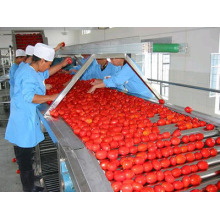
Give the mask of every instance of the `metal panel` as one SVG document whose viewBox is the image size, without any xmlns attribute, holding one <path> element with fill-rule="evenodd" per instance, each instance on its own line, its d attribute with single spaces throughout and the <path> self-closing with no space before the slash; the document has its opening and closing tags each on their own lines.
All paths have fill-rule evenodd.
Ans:
<svg viewBox="0 0 220 220">
<path fill-rule="evenodd" d="M 62 50 L 58 51 L 57 52 L 58 55 L 65 55 L 84 54 L 106 54 L 125 53 L 131 53 L 135 54 L 150 53 L 153 51 L 153 46 L 151 42 L 147 42 L 143 43 L 134 43 L 130 44 L 110 45 L 90 44 L 85 44 L 69 46 L 63 48 Z"/>
</svg>

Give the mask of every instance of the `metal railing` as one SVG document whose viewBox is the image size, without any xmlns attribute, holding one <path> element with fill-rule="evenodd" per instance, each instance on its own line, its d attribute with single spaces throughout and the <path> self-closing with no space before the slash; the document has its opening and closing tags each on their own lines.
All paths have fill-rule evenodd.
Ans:
<svg viewBox="0 0 220 220">
<path fill-rule="evenodd" d="M 152 79 L 148 79 L 148 81 L 157 82 L 161 83 L 160 84 L 160 94 L 162 94 L 162 85 L 163 83 L 166 84 L 177 86 L 179 86 L 189 88 L 200 90 L 211 92 L 220 93 L 220 90 L 219 90 L 208 88 L 196 86 L 184 84 L 171 82 L 167 81 Z"/>
</svg>

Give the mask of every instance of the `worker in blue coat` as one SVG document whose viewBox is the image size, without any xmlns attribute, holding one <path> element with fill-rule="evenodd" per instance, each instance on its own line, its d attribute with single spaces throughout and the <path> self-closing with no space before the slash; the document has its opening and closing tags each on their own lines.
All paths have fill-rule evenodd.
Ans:
<svg viewBox="0 0 220 220">
<path fill-rule="evenodd" d="M 90 54 L 82 54 L 82 59 L 81 59 L 79 64 L 71 69 L 70 68 L 71 74 L 71 75 L 75 74 L 80 68 L 81 70 L 82 65 L 84 65 L 84 64 L 88 59 L 90 56 Z"/>
<path fill-rule="evenodd" d="M 16 56 L 15 61 L 11 67 L 9 71 L 9 75 L 10 81 L 9 79 L 10 87 L 10 97 L 11 99 L 13 94 L 14 80 L 14 75 L 19 66 L 20 63 L 24 61 L 25 61 L 26 57 L 25 51 L 20 49 L 17 49 L 16 52 Z"/>
<path fill-rule="evenodd" d="M 96 62 L 92 65 L 88 67 L 88 68 L 80 79 L 82 80 L 99 79 L 104 79 L 109 77 L 113 75 L 118 72 L 121 68 L 120 66 L 116 66 L 114 65 L 106 59 L 96 59 Z"/>
<path fill-rule="evenodd" d="M 33 58 L 33 62 L 29 65 L 30 64 L 25 64 L 22 69 L 16 76 L 14 91 L 14 94 L 11 101 L 11 110 L 9 119 L 6 130 L 5 139 L 14 144 L 18 146 L 18 154 L 20 174 L 23 190 L 28 192 L 33 191 L 33 192 L 42 191 L 42 187 L 38 187 L 34 185 L 34 171 L 32 167 L 32 162 L 33 150 L 36 145 L 43 140 L 44 140 L 44 136 L 41 130 L 40 120 L 37 111 L 37 106 L 42 103 L 49 101 L 54 101 L 58 94 L 49 95 L 45 95 L 46 91 L 44 83 L 44 79 L 49 78 L 49 71 L 46 71 L 50 66 L 54 58 L 55 53 L 54 49 L 42 43 L 39 43 L 35 45 Z"/>
<path fill-rule="evenodd" d="M 112 64 L 116 66 L 120 66 L 123 68 L 122 69 L 112 76 L 107 79 L 102 80 L 100 79 L 92 83 L 93 86 L 91 88 L 88 92 L 89 93 L 93 93 L 97 88 L 112 87 L 120 89 L 123 88 L 127 91 L 131 93 L 141 95 L 147 98 L 153 98 L 153 94 L 143 82 L 132 69 L 125 61 L 125 59 L 121 59 L 117 58 L 115 59 L 111 59 Z"/>
<path fill-rule="evenodd" d="M 16 81 L 17 76 L 22 76 L 18 73 L 20 72 L 23 72 L 23 68 L 25 65 L 26 64 L 31 65 L 29 64 L 33 61 L 34 47 L 35 46 L 28 45 L 25 50 L 26 55 L 26 59 L 25 61 L 20 63 L 18 68 L 14 74 L 14 81 Z M 39 74 L 40 75 L 46 76 L 46 78 L 53 75 L 54 74 L 62 68 L 66 66 L 68 63 L 67 59 L 65 59 L 60 63 L 51 67 L 44 72 Z M 16 87 L 13 86 L 13 90 L 11 87 L 11 97 L 13 96 L 15 92 L 19 92 L 19 86 L 18 82 Z M 15 144 L 14 149 L 14 151 L 16 159 L 17 159 L 17 163 L 19 163 L 19 161 L 17 157 L 18 148 Z M 55 49 L 54 47 L 55 52 L 62 47 L 62 43 L 59 43 Z M 46 89 L 48 90 L 52 88 L 53 87 L 49 84 L 45 84 Z M 45 78 L 43 76 L 42 81 L 43 83 L 45 80 Z"/>
</svg>

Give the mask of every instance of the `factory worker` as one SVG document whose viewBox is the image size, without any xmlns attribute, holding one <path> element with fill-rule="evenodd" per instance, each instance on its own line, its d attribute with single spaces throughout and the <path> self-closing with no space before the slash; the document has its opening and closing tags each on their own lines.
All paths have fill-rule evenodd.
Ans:
<svg viewBox="0 0 220 220">
<path fill-rule="evenodd" d="M 95 82 L 91 84 L 93 85 L 89 91 L 87 92 L 89 93 L 93 93 L 97 88 L 112 87 L 120 89 L 124 86 L 124 90 L 129 91 L 127 92 L 138 94 L 143 96 L 147 98 L 153 98 L 153 94 L 132 69 L 125 61 L 126 60 L 122 59 L 116 58 L 118 59 L 111 59 L 112 64 L 116 66 L 120 66 L 123 68 L 122 69 L 112 76 L 107 79 L 101 80 L 95 80 Z"/>
<path fill-rule="evenodd" d="M 114 65 L 106 59 L 96 59 L 97 62 L 96 62 L 92 65 L 88 67 L 88 68 L 80 79 L 82 80 L 99 79 L 104 79 L 109 77 L 119 71 L 121 68 L 120 66 L 116 66 Z"/>
<path fill-rule="evenodd" d="M 18 146 L 17 156 L 19 160 L 19 167 L 21 180 L 24 191 L 34 191 L 32 192 L 43 191 L 42 187 L 38 187 L 34 185 L 34 171 L 32 167 L 32 159 L 34 147 L 40 142 L 44 140 L 44 136 L 41 130 L 40 119 L 37 113 L 37 106 L 42 103 L 49 101 L 54 101 L 58 94 L 49 95 L 45 95 L 46 91 L 45 86 L 42 80 L 49 77 L 49 73 L 46 71 L 50 66 L 54 58 L 55 53 L 54 49 L 42 43 L 35 44 L 34 50 L 33 61 L 30 65 L 26 63 L 23 67 L 22 70 L 17 73 L 15 83 L 14 90 L 14 94 L 11 101 L 11 110 L 9 120 L 7 126 L 5 135 L 5 139 L 14 144 Z"/>
<path fill-rule="evenodd" d="M 14 81 L 14 75 L 16 71 L 17 70 L 20 63 L 24 61 L 25 61 L 26 57 L 25 51 L 20 49 L 17 49 L 16 52 L 16 56 L 14 64 L 12 65 L 9 71 L 9 75 L 10 81 L 9 79 L 10 87 L 10 97 L 12 98 L 13 93 Z"/>
<path fill-rule="evenodd" d="M 82 65 L 87 61 L 90 56 L 90 54 L 82 54 L 82 58 L 83 57 L 80 61 L 82 63 L 76 66 L 71 69 L 70 68 L 71 74 L 71 75 L 76 73 L 80 68 L 81 70 Z"/>
</svg>

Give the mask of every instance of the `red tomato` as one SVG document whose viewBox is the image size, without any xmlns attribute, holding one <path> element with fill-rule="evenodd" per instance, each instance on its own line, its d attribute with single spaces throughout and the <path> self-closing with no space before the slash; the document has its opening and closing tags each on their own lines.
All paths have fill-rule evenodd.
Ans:
<svg viewBox="0 0 220 220">
<path fill-rule="evenodd" d="M 171 163 L 170 160 L 169 160 L 165 158 L 166 159 L 163 159 L 160 161 L 161 165 L 162 168 L 166 168 L 170 166 Z"/>
<path fill-rule="evenodd" d="M 174 188 L 172 184 L 168 182 L 163 182 L 162 185 L 166 192 L 173 192 L 174 190 Z"/>
<path fill-rule="evenodd" d="M 202 133 L 197 133 L 196 136 L 196 138 L 198 141 L 203 140 L 204 136 Z"/>
<path fill-rule="evenodd" d="M 111 150 L 107 152 L 107 157 L 111 160 L 116 160 L 118 157 L 118 150 Z"/>
<path fill-rule="evenodd" d="M 186 188 L 190 185 L 191 181 L 190 182 L 190 177 L 188 176 L 184 176 L 182 179 L 183 187 Z"/>
<path fill-rule="evenodd" d="M 182 137 L 182 142 L 187 143 L 189 142 L 189 136 L 185 135 Z"/>
<path fill-rule="evenodd" d="M 124 140 L 124 136 L 122 134 L 118 134 L 112 137 L 114 141 L 120 141 Z"/>
<path fill-rule="evenodd" d="M 171 146 L 171 142 L 167 140 L 164 141 L 164 146 L 168 147 Z"/>
<path fill-rule="evenodd" d="M 161 171 L 157 171 L 156 174 L 157 176 L 157 180 L 160 181 L 164 180 L 164 176 L 165 177 L 163 172 Z"/>
<path fill-rule="evenodd" d="M 109 163 L 109 161 L 107 160 L 105 160 L 101 162 L 100 165 L 103 170 L 107 170 L 107 166 Z"/>
<path fill-rule="evenodd" d="M 162 149 L 161 150 L 162 156 L 166 158 L 170 156 L 170 153 L 168 148 L 164 148 Z"/>
<path fill-rule="evenodd" d="M 121 189 L 122 183 L 120 182 L 113 182 L 111 185 L 114 191 L 115 192 L 119 192 Z"/>
<path fill-rule="evenodd" d="M 213 138 L 207 138 L 205 142 L 206 146 L 211 147 L 215 146 L 215 139 Z"/>
<path fill-rule="evenodd" d="M 189 166 L 191 166 L 191 169 L 192 173 L 199 171 L 198 170 L 198 166 L 194 164 Z"/>
<path fill-rule="evenodd" d="M 153 169 L 153 166 L 151 162 L 149 161 L 147 162 L 146 162 L 143 164 L 144 172 L 148 173 L 149 172 Z"/>
<path fill-rule="evenodd" d="M 196 141 L 195 144 L 195 148 L 198 149 L 202 149 L 204 146 L 204 142 L 200 141 Z"/>
<path fill-rule="evenodd" d="M 147 149 L 147 145 L 145 144 L 141 144 L 136 147 L 138 147 L 138 151 L 146 151 Z"/>
<path fill-rule="evenodd" d="M 207 170 L 209 166 L 207 162 L 205 161 L 201 161 L 197 163 L 198 168 L 201 170 Z"/>
<path fill-rule="evenodd" d="M 144 170 L 142 165 L 134 165 L 131 170 L 136 174 L 140 174 L 143 173 Z"/>
<path fill-rule="evenodd" d="M 137 153 L 138 152 L 138 148 L 135 146 L 133 146 L 129 148 L 130 153 L 133 154 Z"/>
<path fill-rule="evenodd" d="M 216 156 L 217 154 L 217 150 L 215 148 L 211 148 L 213 149 L 210 149 L 210 152 L 211 156 Z"/>
<path fill-rule="evenodd" d="M 176 137 L 172 137 L 174 138 L 170 138 L 172 139 L 170 140 L 172 145 L 179 145 L 181 141 L 180 138 Z"/>
<path fill-rule="evenodd" d="M 188 153 L 184 156 L 186 156 L 186 160 L 189 162 L 191 162 L 195 160 L 196 159 L 194 154 L 192 153 Z"/>
<path fill-rule="evenodd" d="M 218 187 L 217 186 L 213 184 L 208 184 L 210 185 L 206 186 L 206 191 L 209 192 L 218 192 Z"/>
<path fill-rule="evenodd" d="M 134 164 L 138 165 L 142 165 L 145 161 L 145 159 L 141 157 L 135 157 L 134 160 Z"/>
<path fill-rule="evenodd" d="M 188 146 L 181 146 L 180 148 L 182 153 L 186 153 L 188 150 Z"/>
<path fill-rule="evenodd" d="M 190 142 L 193 142 L 197 140 L 195 139 L 197 139 L 195 134 L 191 134 L 190 136 L 189 134 L 189 138 Z"/>
<path fill-rule="evenodd" d="M 200 192 L 202 191 L 198 189 L 194 189 L 189 192 Z"/>
<path fill-rule="evenodd" d="M 105 159 L 107 156 L 107 152 L 103 150 L 98 150 L 100 151 L 97 151 L 95 155 L 98 160 L 101 159 Z"/>
<path fill-rule="evenodd" d="M 128 184 L 124 183 L 123 183 L 121 187 L 122 192 L 132 192 L 133 190 L 132 184 L 126 183 Z"/>
<path fill-rule="evenodd" d="M 157 140 L 157 134 L 156 133 L 153 133 L 149 134 L 149 138 L 152 142 L 153 141 Z"/>
<path fill-rule="evenodd" d="M 125 175 L 123 171 L 119 172 L 114 173 L 114 180 L 118 182 L 122 182 L 126 179 Z"/>
<path fill-rule="evenodd" d="M 177 164 L 176 157 L 171 157 L 170 159 L 170 163 L 173 167 L 174 166 Z"/>
<path fill-rule="evenodd" d="M 155 173 L 151 172 L 152 173 L 148 173 L 146 176 L 146 182 L 150 184 L 152 184 L 156 182 L 157 180 L 157 175 Z"/>
<path fill-rule="evenodd" d="M 171 183 L 173 183 L 175 180 L 175 178 L 171 175 L 165 175 L 165 181 Z"/>
<path fill-rule="evenodd" d="M 135 179 L 135 182 L 140 183 L 138 184 L 144 185 L 146 182 L 146 177 L 142 175 L 139 176 L 138 175 Z"/>
<path fill-rule="evenodd" d="M 165 132 L 162 134 L 164 139 L 167 139 L 171 137 L 171 133 L 169 132 Z"/>
<path fill-rule="evenodd" d="M 107 171 L 106 170 L 105 175 L 109 181 L 113 180 L 114 176 L 114 175 L 112 171 Z"/>
<path fill-rule="evenodd" d="M 219 136 L 216 140 L 216 144 L 220 145 L 220 138 Z"/>
<path fill-rule="evenodd" d="M 145 187 L 140 191 L 143 192 L 154 192 L 154 189 L 151 187 L 145 186 L 147 187 Z"/>
<path fill-rule="evenodd" d="M 164 147 L 164 141 L 160 140 L 159 139 L 156 143 L 156 145 L 159 149 L 160 148 Z"/>
<path fill-rule="evenodd" d="M 12 161 L 14 164 L 16 162 L 16 158 L 13 158 Z"/>
<path fill-rule="evenodd" d="M 165 192 L 165 190 L 163 186 L 161 185 L 155 185 L 154 188 L 154 192 Z"/>
<path fill-rule="evenodd" d="M 166 102 L 162 99 L 160 99 L 159 102 L 160 104 L 164 104 Z"/>
<path fill-rule="evenodd" d="M 152 160 L 156 158 L 156 153 L 155 152 L 151 152 L 147 154 L 147 158 L 148 160 Z"/>
<path fill-rule="evenodd" d="M 180 181 L 176 181 L 173 183 L 174 189 L 179 190 L 183 188 L 183 183 Z"/>
<path fill-rule="evenodd" d="M 186 108 L 185 106 L 185 112 L 190 113 L 192 112 L 192 107 L 191 109 L 188 105 Z"/>
<path fill-rule="evenodd" d="M 200 152 L 196 152 L 195 154 L 196 160 L 198 160 L 202 159 L 203 156 L 202 155 Z"/>
<path fill-rule="evenodd" d="M 143 185 L 137 182 L 134 182 L 132 185 L 133 189 L 135 192 L 139 192 L 143 189 Z"/>
<path fill-rule="evenodd" d="M 129 154 L 129 148 L 127 147 L 119 147 L 118 152 L 120 155 L 124 156 L 128 154 Z"/>
<path fill-rule="evenodd" d="M 109 162 L 109 164 L 107 166 L 107 170 L 110 171 L 115 171 L 117 168 L 117 166 L 115 162 Z"/>
<path fill-rule="evenodd" d="M 181 131 L 179 130 L 175 130 L 172 135 L 174 137 L 182 136 L 181 135 Z"/>
<path fill-rule="evenodd" d="M 201 150 L 201 153 L 204 158 L 206 158 L 210 157 L 210 150 L 206 148 L 205 148 Z"/>
<path fill-rule="evenodd" d="M 106 151 L 110 151 L 110 149 L 111 149 L 109 144 L 107 143 L 101 143 L 100 145 L 101 149 Z"/>
<path fill-rule="evenodd" d="M 171 171 L 173 176 L 174 177 L 178 177 L 182 175 L 182 173 L 181 169 L 177 168 L 175 168 Z"/>
<path fill-rule="evenodd" d="M 176 156 L 177 164 L 184 164 L 186 161 L 186 156 L 182 154 L 180 154 Z"/>
<path fill-rule="evenodd" d="M 218 189 L 220 189 L 220 181 L 218 181 L 216 185 L 217 185 Z"/>
<path fill-rule="evenodd" d="M 188 165 L 186 165 L 182 167 L 181 170 L 183 175 L 186 175 L 191 173 L 191 167 Z"/>
<path fill-rule="evenodd" d="M 214 125 L 212 124 L 207 124 L 206 127 L 207 130 L 213 130 L 214 129 Z"/>
<path fill-rule="evenodd" d="M 161 159 L 163 156 L 160 150 L 156 150 L 155 152 L 156 156 L 156 158 Z"/>
<path fill-rule="evenodd" d="M 135 177 L 135 173 L 131 170 L 124 170 L 124 172 L 126 179 L 133 179 Z"/>
<path fill-rule="evenodd" d="M 174 154 L 180 154 L 181 152 L 181 148 L 178 146 L 176 146 L 173 148 Z"/>
<path fill-rule="evenodd" d="M 199 185 L 201 182 L 202 181 L 200 176 L 196 174 L 194 174 L 190 176 L 190 180 L 191 184 L 191 185 L 195 186 L 193 185 Z"/>
<path fill-rule="evenodd" d="M 157 160 L 153 160 L 152 163 L 154 169 L 156 170 L 160 170 L 161 169 L 161 165 L 159 161 Z"/>
<path fill-rule="evenodd" d="M 129 169 L 131 169 L 133 165 L 133 162 L 130 160 L 124 160 L 121 165 L 122 165 L 122 167 L 124 170 Z"/>
</svg>

